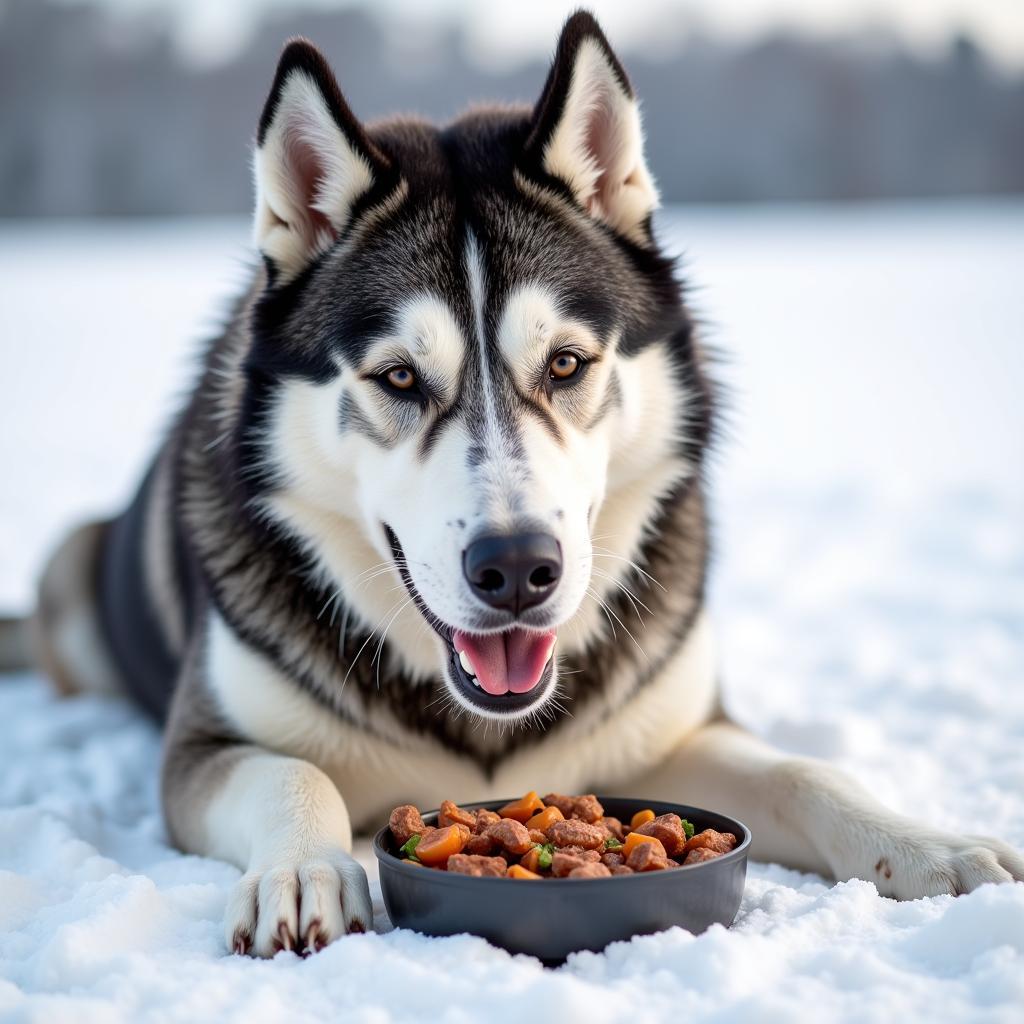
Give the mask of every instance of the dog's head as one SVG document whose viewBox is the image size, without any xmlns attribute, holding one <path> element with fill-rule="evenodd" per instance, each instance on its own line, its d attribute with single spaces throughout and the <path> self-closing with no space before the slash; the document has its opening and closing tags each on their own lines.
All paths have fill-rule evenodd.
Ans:
<svg viewBox="0 0 1024 1024">
<path fill-rule="evenodd" d="M 624 71 L 592 17 L 578 13 L 565 26 L 549 76 L 536 107 L 473 111 L 444 129 L 408 119 L 364 127 L 349 110 L 323 57 L 305 41 L 292 42 L 283 54 L 258 131 L 256 237 L 267 267 L 267 285 L 253 312 L 253 347 L 248 362 L 252 433 L 264 473 L 261 507 L 305 547 L 362 627 L 377 630 L 366 656 L 384 641 L 414 676 L 441 676 L 453 702 L 484 717 L 515 719 L 539 709 L 557 688 L 557 650 L 581 649 L 600 629 L 601 601 L 624 580 L 658 502 L 694 469 L 688 400 L 699 372 L 671 263 L 657 252 L 650 227 L 658 196 L 644 160 L 638 105 Z"/>
</svg>

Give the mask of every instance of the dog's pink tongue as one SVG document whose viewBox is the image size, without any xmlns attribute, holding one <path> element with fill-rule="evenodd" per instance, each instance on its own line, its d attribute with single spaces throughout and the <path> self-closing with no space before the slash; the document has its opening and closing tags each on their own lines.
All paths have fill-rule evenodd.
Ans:
<svg viewBox="0 0 1024 1024">
<path fill-rule="evenodd" d="M 554 630 L 541 634 L 514 629 L 504 635 L 508 683 L 509 690 L 514 693 L 526 693 L 538 684 L 557 638 Z"/>
<path fill-rule="evenodd" d="M 508 693 L 524 693 L 534 688 L 539 682 L 556 639 L 555 630 L 544 633 L 531 632 L 521 629 L 512 629 L 503 634 L 476 636 L 456 630 L 453 634 L 453 642 L 457 652 L 465 652 L 473 666 L 478 682 L 487 693 L 498 696 Z"/>
</svg>

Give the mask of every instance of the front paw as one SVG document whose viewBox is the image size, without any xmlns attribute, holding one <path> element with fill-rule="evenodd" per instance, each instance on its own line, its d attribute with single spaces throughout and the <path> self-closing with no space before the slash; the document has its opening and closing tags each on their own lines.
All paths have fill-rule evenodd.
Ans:
<svg viewBox="0 0 1024 1024">
<path fill-rule="evenodd" d="M 864 873 L 863 877 L 875 882 L 880 894 L 901 899 L 909 899 L 946 894 L 958 895 L 969 892 L 984 884 L 1024 881 L 1024 855 L 997 839 L 981 836 L 950 836 L 922 829 L 919 834 L 898 840 L 887 852 L 881 853 L 872 870 Z"/>
<path fill-rule="evenodd" d="M 250 868 L 237 883 L 228 902 L 225 920 L 225 934 L 228 948 L 237 953 L 270 958 L 282 949 L 300 952 L 315 952 L 346 933 L 365 931 L 372 927 L 372 907 L 366 875 L 363 869 L 350 855 L 339 849 L 320 856 Z"/>
</svg>

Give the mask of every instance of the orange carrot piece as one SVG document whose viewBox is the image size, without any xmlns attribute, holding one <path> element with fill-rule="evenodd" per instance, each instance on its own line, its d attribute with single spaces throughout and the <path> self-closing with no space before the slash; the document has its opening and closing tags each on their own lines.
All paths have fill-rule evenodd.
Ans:
<svg viewBox="0 0 1024 1024">
<path fill-rule="evenodd" d="M 622 853 L 627 859 L 631 851 L 638 845 L 642 843 L 653 843 L 658 853 L 663 857 L 667 856 L 663 844 L 655 837 L 646 835 L 636 832 L 630 832 L 626 837 Z"/>
<path fill-rule="evenodd" d="M 535 829 L 545 832 L 552 823 L 556 821 L 564 820 L 564 816 L 561 811 L 557 806 L 551 805 L 540 811 L 525 822 L 527 829 Z"/>
<path fill-rule="evenodd" d="M 630 827 L 635 830 L 648 822 L 653 820 L 656 816 L 652 809 L 644 809 L 635 813 L 631 818 Z"/>
<path fill-rule="evenodd" d="M 544 808 L 543 802 L 535 791 L 530 791 L 518 800 L 512 802 L 499 809 L 498 814 L 504 818 L 512 818 L 523 824 L 538 811 Z"/>
<path fill-rule="evenodd" d="M 539 872 L 540 868 L 539 857 L 540 859 L 540 847 L 534 847 L 522 856 L 520 863 L 522 867 L 532 872 Z"/>
<path fill-rule="evenodd" d="M 542 876 L 525 868 L 518 864 L 513 864 L 507 868 L 507 877 L 518 879 L 540 880 Z"/>
<path fill-rule="evenodd" d="M 415 851 L 416 857 L 423 864 L 429 866 L 446 863 L 449 856 L 460 853 L 468 841 L 471 835 L 470 830 L 465 826 L 458 823 L 444 828 L 438 829 L 422 838 Z"/>
</svg>

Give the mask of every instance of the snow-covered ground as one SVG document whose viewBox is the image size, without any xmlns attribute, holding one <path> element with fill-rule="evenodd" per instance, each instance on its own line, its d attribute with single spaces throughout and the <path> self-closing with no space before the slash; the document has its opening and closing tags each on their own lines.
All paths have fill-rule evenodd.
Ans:
<svg viewBox="0 0 1024 1024">
<path fill-rule="evenodd" d="M 828 758 L 858 775 L 893 806 L 961 831 L 989 832 L 1024 847 L 1024 404 L 1024 204 L 672 211 L 665 231 L 685 254 L 709 334 L 730 356 L 719 371 L 732 390 L 727 434 L 716 462 L 717 558 L 713 591 L 729 705 L 742 720 L 787 748 Z M 220 920 L 235 868 L 173 852 L 164 839 L 157 806 L 158 735 L 128 705 L 92 700 L 56 702 L 38 678 L 0 679 L 0 1021 L 397 1020 L 625 1020 L 629 1015 L 694 1020 L 1006 1020 L 1024 1018 L 1024 884 L 902 904 L 879 898 L 870 882 L 830 885 L 817 878 L 754 863 L 737 924 L 695 938 L 677 929 L 576 957 L 554 972 L 465 936 L 440 941 L 388 930 L 382 912 L 374 934 L 348 937 L 307 961 L 286 953 L 266 964 L 223 954 Z M 189 376 L 189 353 L 214 324 L 247 259 L 245 224 L 0 226 L 0 608 L 25 608 L 44 549 L 70 520 L 114 507 L 125 497 Z"/>
</svg>

